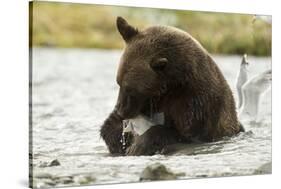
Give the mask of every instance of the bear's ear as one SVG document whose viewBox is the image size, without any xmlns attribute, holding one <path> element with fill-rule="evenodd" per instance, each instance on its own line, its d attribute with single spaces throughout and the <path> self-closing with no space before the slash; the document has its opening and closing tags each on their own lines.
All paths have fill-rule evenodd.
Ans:
<svg viewBox="0 0 281 189">
<path fill-rule="evenodd" d="M 159 58 L 155 60 L 154 59 L 151 63 L 150 61 L 150 66 L 155 72 L 159 72 L 164 70 L 168 63 L 168 59 L 166 58 Z"/>
<path fill-rule="evenodd" d="M 127 22 L 124 18 L 120 17 L 117 17 L 117 21 L 116 22 L 118 30 L 121 35 L 126 42 L 127 42 L 133 38 L 134 36 L 138 34 L 138 30 L 133 27 L 127 23 Z"/>
</svg>

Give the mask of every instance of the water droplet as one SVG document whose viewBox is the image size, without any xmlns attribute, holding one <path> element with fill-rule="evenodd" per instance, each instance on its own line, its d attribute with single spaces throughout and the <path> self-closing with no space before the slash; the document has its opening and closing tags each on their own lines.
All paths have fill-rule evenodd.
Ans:
<svg viewBox="0 0 281 189">
<path fill-rule="evenodd" d="M 122 125 L 123 128 L 122 135 L 120 142 L 122 143 L 122 149 L 125 149 L 126 147 L 126 142 L 124 129 L 127 127 L 128 123 L 128 121 L 127 120 L 123 120 Z"/>
</svg>

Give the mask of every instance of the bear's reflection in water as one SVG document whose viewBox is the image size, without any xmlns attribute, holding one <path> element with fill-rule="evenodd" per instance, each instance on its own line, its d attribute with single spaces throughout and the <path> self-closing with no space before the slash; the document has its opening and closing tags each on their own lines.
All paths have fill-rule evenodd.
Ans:
<svg viewBox="0 0 281 189">
<path fill-rule="evenodd" d="M 176 144 L 173 144 L 165 147 L 161 152 L 161 154 L 168 155 L 193 155 L 206 154 L 219 153 L 223 147 L 223 145 L 208 143 L 196 143 L 189 144 L 180 143 Z"/>
</svg>

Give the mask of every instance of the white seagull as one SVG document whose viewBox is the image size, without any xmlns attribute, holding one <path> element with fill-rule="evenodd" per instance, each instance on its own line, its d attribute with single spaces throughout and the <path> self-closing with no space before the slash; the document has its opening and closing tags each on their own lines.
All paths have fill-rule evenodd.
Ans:
<svg viewBox="0 0 281 189">
<path fill-rule="evenodd" d="M 248 68 L 249 64 L 247 60 L 247 54 L 244 54 L 240 67 L 240 71 L 239 69 L 236 85 L 236 86 L 238 94 L 238 106 L 237 104 L 238 109 L 241 108 L 243 101 L 242 90 L 242 86 L 247 82 L 248 78 L 248 71 L 247 66 Z"/>
<path fill-rule="evenodd" d="M 241 101 L 241 105 L 242 106 L 238 107 L 238 115 L 239 117 L 244 116 L 248 116 L 254 120 L 256 121 L 259 110 L 260 99 L 263 94 L 270 88 L 271 84 L 272 77 L 272 73 L 271 69 L 259 74 L 258 74 L 253 77 L 242 85 L 239 85 L 238 82 L 240 80 L 244 81 L 243 80 L 238 78 L 243 76 L 240 73 L 237 80 L 237 86 L 238 94 L 240 90 L 242 95 L 238 95 L 239 103 L 239 105 Z M 241 63 L 241 67 L 243 66 Z"/>
</svg>

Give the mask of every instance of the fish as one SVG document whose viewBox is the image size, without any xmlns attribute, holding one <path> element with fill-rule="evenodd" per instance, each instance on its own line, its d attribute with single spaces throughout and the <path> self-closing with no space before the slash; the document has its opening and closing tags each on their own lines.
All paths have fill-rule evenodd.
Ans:
<svg viewBox="0 0 281 189">
<path fill-rule="evenodd" d="M 124 120 L 123 123 L 126 126 L 123 128 L 123 132 L 126 133 L 130 132 L 135 135 L 140 136 L 142 135 L 148 130 L 152 127 L 156 125 L 164 125 L 164 113 L 156 113 L 150 118 L 144 115 L 139 115 L 133 118 Z"/>
</svg>

